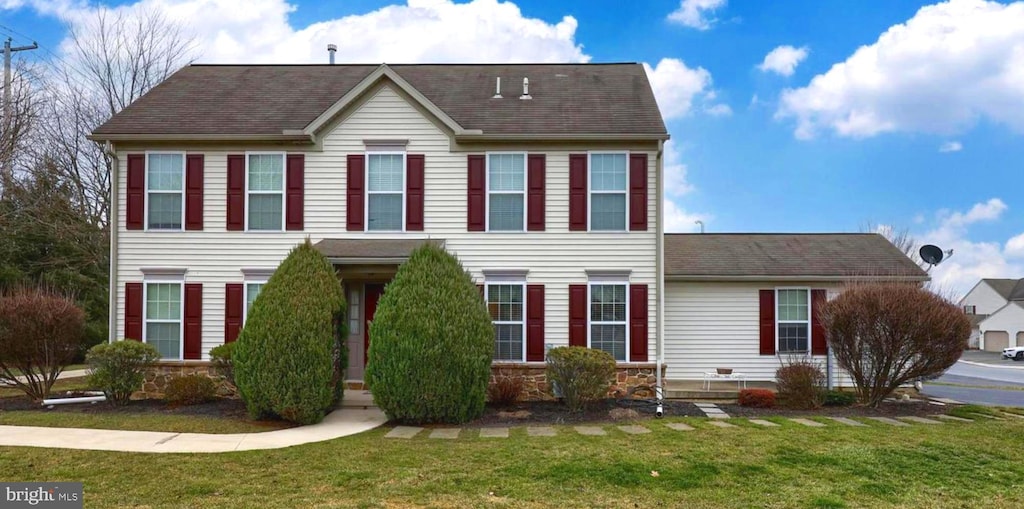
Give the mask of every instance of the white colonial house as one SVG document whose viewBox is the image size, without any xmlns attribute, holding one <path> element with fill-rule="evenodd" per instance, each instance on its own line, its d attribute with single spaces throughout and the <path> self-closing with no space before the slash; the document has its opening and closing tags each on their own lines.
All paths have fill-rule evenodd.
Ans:
<svg viewBox="0 0 1024 509">
<path fill-rule="evenodd" d="M 981 279 L 960 301 L 961 306 L 971 319 L 973 327 L 970 343 L 970 347 L 1000 353 L 1004 348 L 1024 345 L 1024 279 Z"/>
</svg>

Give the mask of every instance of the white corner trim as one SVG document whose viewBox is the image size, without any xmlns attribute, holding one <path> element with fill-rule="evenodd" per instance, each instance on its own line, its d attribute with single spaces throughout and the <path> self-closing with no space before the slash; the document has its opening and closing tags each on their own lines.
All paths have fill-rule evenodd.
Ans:
<svg viewBox="0 0 1024 509">
<path fill-rule="evenodd" d="M 249 282 L 263 282 L 267 281 L 277 268 L 253 267 L 244 267 L 239 270 L 242 272 L 244 281 Z"/>
<path fill-rule="evenodd" d="M 142 267 L 139 269 L 143 274 L 145 281 L 170 281 L 179 282 L 183 280 L 188 269 L 184 267 Z"/>
<path fill-rule="evenodd" d="M 589 281 L 604 282 L 628 282 L 631 274 L 631 269 L 585 269 Z"/>
</svg>

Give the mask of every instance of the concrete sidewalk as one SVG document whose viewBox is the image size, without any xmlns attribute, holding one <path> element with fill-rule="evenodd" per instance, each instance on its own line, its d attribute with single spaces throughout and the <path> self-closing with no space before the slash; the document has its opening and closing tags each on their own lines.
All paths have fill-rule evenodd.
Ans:
<svg viewBox="0 0 1024 509">
<path fill-rule="evenodd" d="M 65 371 L 58 375 L 58 380 L 63 379 L 67 379 L 84 377 L 89 374 L 89 369 L 82 369 L 78 370 Z M 0 381 L 0 387 L 14 386 L 12 384 L 7 384 L 6 382 Z M 25 377 L 21 376 L 16 378 L 23 383 L 25 382 Z"/>
<path fill-rule="evenodd" d="M 287 429 L 257 433 L 235 434 L 212 434 L 155 432 L 19 426 L 0 426 L 0 446 L 17 446 L 150 453 L 215 453 L 252 450 L 275 449 L 329 440 L 368 431 L 385 423 L 387 419 L 379 409 L 373 408 L 363 409 L 344 408 L 333 411 L 319 424 Z"/>
</svg>

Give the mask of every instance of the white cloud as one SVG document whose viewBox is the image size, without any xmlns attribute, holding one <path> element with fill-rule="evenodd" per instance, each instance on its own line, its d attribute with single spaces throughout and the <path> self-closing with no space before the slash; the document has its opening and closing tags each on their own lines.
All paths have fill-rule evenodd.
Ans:
<svg viewBox="0 0 1024 509">
<path fill-rule="evenodd" d="M 663 202 L 664 206 L 665 224 L 665 231 L 669 233 L 694 232 L 699 232 L 701 227 L 696 224 L 697 220 L 706 222 L 710 220 L 711 216 L 704 214 L 688 212 L 680 207 L 673 201 L 666 198 Z"/>
<path fill-rule="evenodd" d="M 701 67 L 689 68 L 683 60 L 672 58 L 662 58 L 653 69 L 647 62 L 643 64 L 645 68 L 661 112 L 665 120 L 683 117 L 691 112 L 694 102 L 698 100 L 704 104 L 704 111 L 715 116 L 731 114 L 731 108 L 723 104 L 712 104 L 716 97 L 716 92 L 712 89 L 712 78 L 710 72 Z"/>
<path fill-rule="evenodd" d="M 724 116 L 731 116 L 733 112 L 732 111 L 731 107 L 726 104 L 720 104 L 722 103 L 708 106 L 705 106 L 704 111 L 706 114 L 717 117 Z"/>
<path fill-rule="evenodd" d="M 727 4 L 727 0 L 681 0 L 679 8 L 669 14 L 667 18 L 669 21 L 700 30 L 707 30 L 718 20 L 707 16 Z"/>
<path fill-rule="evenodd" d="M 939 149 L 938 149 L 940 153 L 944 153 L 957 152 L 962 151 L 963 147 L 962 143 L 958 141 L 947 141 L 940 145 Z"/>
<path fill-rule="evenodd" d="M 1011 238 L 1006 242 L 1004 250 L 1005 255 L 1010 258 L 1020 259 L 1024 259 L 1024 232 Z"/>
<path fill-rule="evenodd" d="M 808 56 L 809 50 L 806 46 L 798 48 L 788 45 L 782 45 L 773 49 L 765 56 L 763 61 L 757 68 L 764 72 L 773 72 L 782 76 L 790 76 L 794 73 L 797 66 Z"/>
<path fill-rule="evenodd" d="M 664 164 L 665 192 L 666 196 L 680 196 L 691 192 L 695 189 L 687 180 L 687 174 L 688 168 L 686 164 L 682 162 L 681 154 L 676 148 L 676 141 L 670 140 L 664 144 Z"/>
<path fill-rule="evenodd" d="M 1006 125 L 1017 131 L 1024 132 L 1024 34 L 1024 1 L 1007 4 L 981 0 L 952 0 L 922 8 L 907 22 L 892 26 L 872 44 L 860 47 L 846 60 L 836 64 L 828 71 L 813 78 L 807 87 L 783 90 L 776 118 L 796 118 L 795 136 L 804 139 L 811 138 L 823 130 L 831 130 L 841 136 L 868 137 L 889 132 L 923 132 L 943 134 L 962 132 L 983 119 Z"/>
</svg>

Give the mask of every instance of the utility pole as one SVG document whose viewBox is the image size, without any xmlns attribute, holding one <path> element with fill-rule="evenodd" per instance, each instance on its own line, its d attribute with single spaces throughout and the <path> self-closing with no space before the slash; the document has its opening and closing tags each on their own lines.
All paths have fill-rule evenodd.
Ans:
<svg viewBox="0 0 1024 509">
<path fill-rule="evenodd" d="M 4 58 L 4 91 L 3 114 L 3 123 L 4 131 L 6 136 L 11 136 L 12 120 L 11 89 L 12 85 L 11 66 L 12 53 L 22 51 L 32 50 L 38 48 L 38 44 L 34 41 L 31 46 L 23 46 L 11 47 L 12 38 L 8 37 L 4 44 L 3 54 Z M 13 177 L 13 151 L 7 154 L 3 163 L 3 174 L 4 182 L 10 182 Z M 11 148 L 13 148 L 13 140 L 10 140 Z"/>
</svg>

